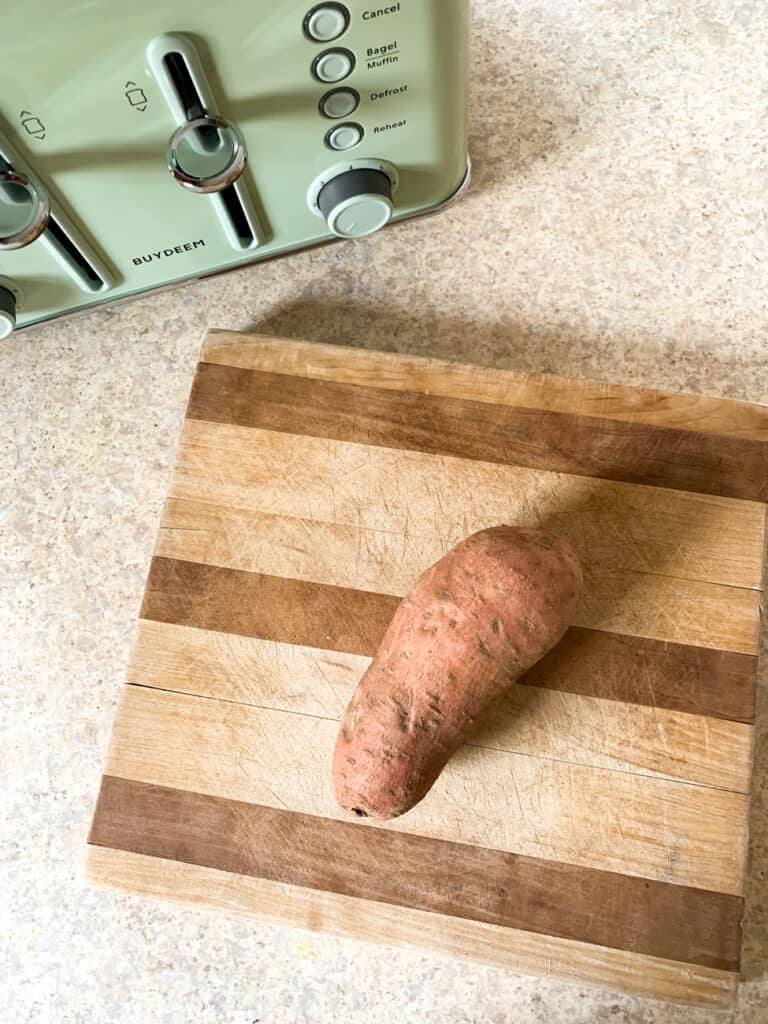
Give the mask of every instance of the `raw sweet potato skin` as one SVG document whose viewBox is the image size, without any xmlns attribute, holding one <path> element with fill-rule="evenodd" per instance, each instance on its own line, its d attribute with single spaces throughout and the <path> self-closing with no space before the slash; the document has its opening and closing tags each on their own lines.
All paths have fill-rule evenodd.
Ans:
<svg viewBox="0 0 768 1024">
<path fill-rule="evenodd" d="M 397 609 L 374 660 L 359 683 L 342 722 L 333 758 L 333 783 L 338 804 L 360 816 L 389 819 L 407 812 L 427 794 L 442 770 L 486 708 L 559 641 L 573 621 L 581 595 L 582 577 L 577 556 L 566 538 L 551 531 L 500 526 L 471 535 L 421 576 Z"/>
</svg>

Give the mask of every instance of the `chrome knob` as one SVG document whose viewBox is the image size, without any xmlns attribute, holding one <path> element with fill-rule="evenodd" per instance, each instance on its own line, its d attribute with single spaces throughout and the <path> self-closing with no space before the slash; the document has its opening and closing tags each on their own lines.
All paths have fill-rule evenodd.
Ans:
<svg viewBox="0 0 768 1024">
<path fill-rule="evenodd" d="M 12 170 L 0 170 L 0 251 L 20 249 L 32 243 L 45 231 L 50 215 L 50 204 L 48 196 L 43 187 L 28 176 Z"/>
<path fill-rule="evenodd" d="M 242 174 L 247 162 L 247 153 L 243 136 L 237 127 L 220 116 L 207 114 L 194 118 L 179 126 L 169 141 L 166 156 L 169 171 L 181 186 L 193 192 L 207 194 L 218 192 L 233 184 Z"/>
</svg>

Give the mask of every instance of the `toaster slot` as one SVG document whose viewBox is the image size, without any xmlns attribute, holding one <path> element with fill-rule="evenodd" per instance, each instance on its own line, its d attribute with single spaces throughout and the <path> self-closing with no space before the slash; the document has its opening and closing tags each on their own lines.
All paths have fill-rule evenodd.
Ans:
<svg viewBox="0 0 768 1024">
<path fill-rule="evenodd" d="M 40 183 L 5 137 L 0 140 L 0 170 L 17 172 L 36 182 L 36 187 L 45 193 L 48 210 L 43 231 L 28 244 L 38 244 L 46 248 L 81 289 L 90 292 L 101 292 L 111 287 L 112 281 L 108 272 L 92 247 L 70 221 L 46 183 Z M 4 187 L 3 199 L 6 204 L 29 205 L 29 195 L 12 184 Z"/>
<path fill-rule="evenodd" d="M 203 100 L 199 94 L 182 54 L 177 51 L 166 54 L 163 60 L 169 79 L 175 90 L 184 113 L 184 119 L 190 121 L 203 116 L 207 113 Z M 194 132 L 195 139 L 201 150 L 208 153 L 215 153 L 221 144 L 219 134 L 216 130 L 206 127 L 201 127 Z"/>
<path fill-rule="evenodd" d="M 89 291 L 98 292 L 107 288 L 107 283 L 86 254 L 77 244 L 64 228 L 56 214 L 52 213 L 49 219 L 44 239 L 59 261 L 80 286 Z"/>
<path fill-rule="evenodd" d="M 184 170 L 202 180 L 210 174 L 214 177 L 221 169 L 216 156 L 222 157 L 225 165 L 232 151 L 231 139 L 227 137 L 227 123 L 223 122 L 224 127 L 194 126 L 190 123 L 203 118 L 218 118 L 218 107 L 198 53 L 192 41 L 183 35 L 171 33 L 160 36 L 151 41 L 147 50 L 148 61 L 178 128 L 191 125 L 177 149 L 171 144 L 170 149 L 179 161 L 182 150 L 186 163 Z M 212 203 L 230 245 L 236 250 L 250 250 L 264 244 L 267 236 L 259 220 L 250 194 L 243 177 L 238 177 L 235 181 L 215 186 L 219 191 L 197 188 L 192 191 L 204 192 L 199 201 L 206 199 Z M 176 178 L 183 182 L 169 157 L 169 167 Z"/>
<path fill-rule="evenodd" d="M 205 112 L 202 100 L 198 93 L 183 57 L 179 52 L 169 52 L 163 59 L 163 63 L 184 111 L 185 120 L 190 120 L 202 116 Z"/>
<path fill-rule="evenodd" d="M 223 209 L 223 213 L 227 220 L 227 224 L 235 234 L 241 248 L 250 248 L 259 243 L 254 232 L 254 226 L 242 197 L 235 184 L 228 187 L 218 194 L 218 198 Z"/>
</svg>

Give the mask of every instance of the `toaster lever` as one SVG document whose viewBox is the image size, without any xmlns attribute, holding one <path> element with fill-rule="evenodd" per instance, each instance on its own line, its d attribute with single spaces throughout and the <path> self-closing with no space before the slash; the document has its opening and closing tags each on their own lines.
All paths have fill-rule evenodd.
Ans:
<svg viewBox="0 0 768 1024">
<path fill-rule="evenodd" d="M 22 248 L 32 243 L 45 231 L 50 215 L 50 205 L 47 193 L 31 176 L 12 170 L 7 162 L 2 160 L 3 167 L 0 171 L 0 250 L 13 250 Z"/>
<path fill-rule="evenodd" d="M 111 275 L 89 242 L 68 218 L 55 196 L 51 197 L 47 185 L 43 185 L 5 138 L 0 138 L 0 251 L 21 249 L 40 239 L 40 245 L 48 250 L 80 288 L 89 292 L 105 292 L 111 285 Z M 0 287 L 6 287 L 0 280 Z"/>
<path fill-rule="evenodd" d="M 166 157 L 169 169 L 174 178 L 184 187 L 194 192 L 208 194 L 222 191 L 240 178 L 247 161 L 245 144 L 239 129 L 222 117 L 210 115 L 200 115 L 179 126 L 169 140 Z"/>
<path fill-rule="evenodd" d="M 200 57 L 192 40 L 182 34 L 170 33 L 154 38 L 147 47 L 147 59 L 176 124 L 166 148 L 166 165 L 174 178 L 184 189 L 209 196 L 230 243 L 235 249 L 252 249 L 264 244 L 267 236 L 258 218 L 242 176 L 247 162 L 246 145 L 239 128 L 218 113 L 218 108 Z"/>
</svg>

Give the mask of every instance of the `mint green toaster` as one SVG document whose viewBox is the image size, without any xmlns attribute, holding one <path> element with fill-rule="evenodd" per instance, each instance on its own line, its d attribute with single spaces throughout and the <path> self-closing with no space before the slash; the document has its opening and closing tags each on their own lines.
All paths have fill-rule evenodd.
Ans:
<svg viewBox="0 0 768 1024">
<path fill-rule="evenodd" d="M 469 0 L 382 0 L 381 4 L 264 0 L 129 0 L 27 0 L 4 9 L 0 56 L 0 338 L 26 325 L 339 238 L 360 238 L 394 222 L 436 210 L 460 193 L 468 179 L 467 112 Z"/>
</svg>

